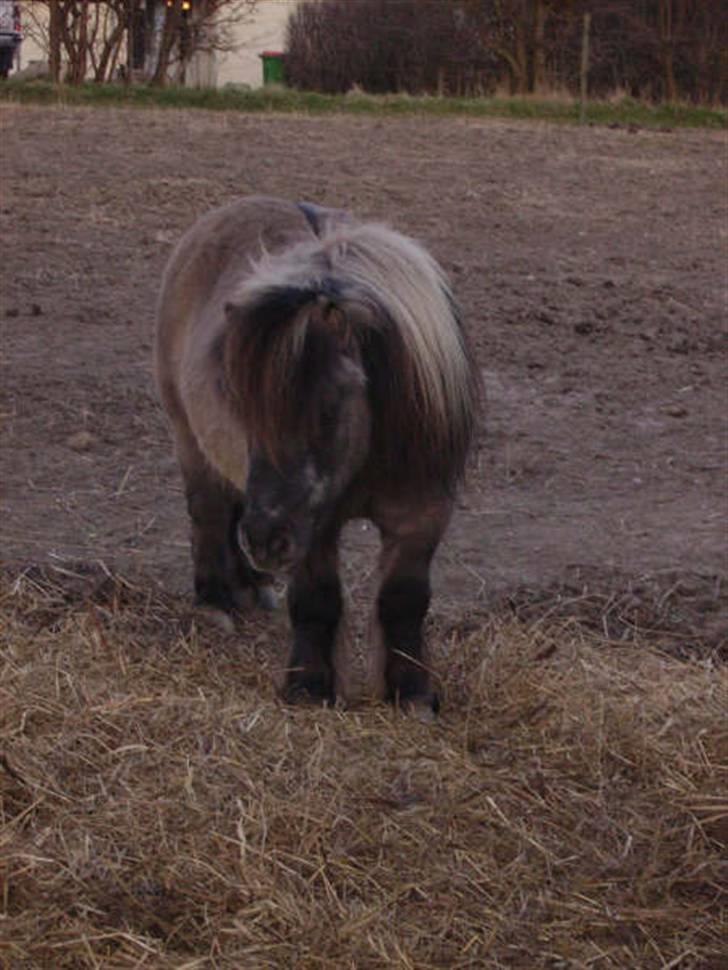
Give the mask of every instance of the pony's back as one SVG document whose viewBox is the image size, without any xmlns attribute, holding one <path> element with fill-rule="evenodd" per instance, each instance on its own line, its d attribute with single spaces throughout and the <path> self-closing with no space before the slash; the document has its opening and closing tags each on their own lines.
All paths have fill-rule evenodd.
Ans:
<svg viewBox="0 0 728 970">
<path fill-rule="evenodd" d="M 164 272 L 157 310 L 155 349 L 155 375 L 160 397 L 172 424 L 180 459 L 184 463 L 187 452 L 199 449 L 223 477 L 242 488 L 247 472 L 247 445 L 244 437 L 231 426 L 230 402 L 214 372 L 213 349 L 227 326 L 226 307 L 241 281 L 250 275 L 255 261 L 265 252 L 270 253 L 313 237 L 312 225 L 296 204 L 284 200 L 255 196 L 241 199 L 206 214 L 187 231 L 175 248 Z"/>
</svg>

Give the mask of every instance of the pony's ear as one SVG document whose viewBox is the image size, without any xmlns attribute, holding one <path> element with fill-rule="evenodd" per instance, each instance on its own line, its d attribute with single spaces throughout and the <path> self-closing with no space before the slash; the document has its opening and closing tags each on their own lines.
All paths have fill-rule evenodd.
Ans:
<svg viewBox="0 0 728 970">
<path fill-rule="evenodd" d="M 233 302 L 226 302 L 223 307 L 227 324 L 216 342 L 217 350 L 221 359 L 228 386 L 236 396 L 240 379 L 241 354 L 243 343 L 243 328 L 239 325 L 243 318 L 242 308 Z"/>
<path fill-rule="evenodd" d="M 232 302 L 226 302 L 224 305 L 224 312 L 227 320 L 230 324 L 237 321 L 241 318 L 241 308 L 236 304 Z"/>
<path fill-rule="evenodd" d="M 340 299 L 323 296 L 319 297 L 320 318 L 325 324 L 326 331 L 335 337 L 341 348 L 345 350 L 360 342 L 361 337 L 371 331 L 379 331 L 385 324 L 384 319 L 378 316 L 374 307 L 365 300 L 348 294 Z"/>
<path fill-rule="evenodd" d="M 352 325 L 345 310 L 336 301 L 326 294 L 320 294 L 313 309 L 309 316 L 309 325 L 323 335 L 334 339 L 341 349 L 345 351 L 352 345 L 354 338 Z"/>
<path fill-rule="evenodd" d="M 276 330 L 284 329 L 303 308 L 317 300 L 318 295 L 315 286 L 283 285 L 272 285 L 249 293 L 241 292 L 238 302 L 228 302 L 224 304 L 224 311 L 229 322 L 237 322 L 244 320 L 253 328 L 273 325 Z"/>
<path fill-rule="evenodd" d="M 352 325 L 346 313 L 338 306 L 331 304 L 326 312 L 326 322 L 327 330 L 335 337 L 341 348 L 345 350 L 352 346 L 354 339 Z"/>
</svg>

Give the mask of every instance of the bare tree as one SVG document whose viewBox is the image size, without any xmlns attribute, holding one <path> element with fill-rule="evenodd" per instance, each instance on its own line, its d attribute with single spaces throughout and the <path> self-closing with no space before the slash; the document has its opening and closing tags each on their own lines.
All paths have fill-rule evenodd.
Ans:
<svg viewBox="0 0 728 970">
<path fill-rule="evenodd" d="M 525 93 L 544 87 L 563 87 L 578 92 L 584 15 L 591 13 L 590 87 L 599 95 L 622 87 L 633 95 L 661 100 L 685 99 L 726 101 L 728 82 L 725 52 L 728 48 L 728 19 L 725 15 L 725 3 L 710 3 L 705 0 L 531 0 L 459 0 L 469 12 L 480 12 L 480 22 L 487 25 L 487 42 L 505 67 L 512 92 Z"/>
<path fill-rule="evenodd" d="M 728 76 L 725 53 L 728 48 L 728 19 L 721 3 L 709 3 L 704 0 L 601 0 L 593 5 L 591 84 L 594 90 L 602 94 L 615 87 L 622 87 L 632 95 L 660 100 L 692 99 L 698 101 L 725 101 L 728 96 Z"/>
<path fill-rule="evenodd" d="M 235 29 L 255 11 L 258 0 L 139 0 L 34 0 L 26 9 L 27 30 L 48 54 L 51 78 L 57 82 L 62 79 L 71 84 L 81 83 L 89 77 L 100 82 L 111 80 L 122 65 L 126 73 L 131 69 L 129 47 L 136 28 L 141 24 L 151 33 L 158 30 L 155 61 L 150 72 L 151 83 L 165 84 L 173 67 L 183 79 L 187 65 L 198 52 L 233 51 L 235 44 Z"/>
<path fill-rule="evenodd" d="M 151 83 L 162 86 L 167 82 L 172 68 L 176 67 L 178 76 L 183 82 L 190 60 L 198 53 L 228 52 L 235 49 L 235 33 L 239 25 L 250 19 L 260 0 L 191 0 L 188 8 L 179 0 L 173 0 L 172 4 L 167 4 L 163 21 L 157 59 L 151 75 Z"/>
<path fill-rule="evenodd" d="M 128 0 L 108 0 L 101 2 L 86 0 L 35 0 L 26 9 L 26 29 L 48 54 L 50 75 L 53 81 L 60 82 L 64 63 L 66 67 L 64 80 L 70 83 L 81 83 L 89 76 L 98 81 L 109 80 L 117 66 L 124 42 L 129 8 Z"/>
<path fill-rule="evenodd" d="M 495 57 L 483 42 L 483 34 L 478 25 L 479 9 L 469 0 L 444 0 L 434 3 L 423 0 L 357 0 L 309 0 L 298 6 L 289 18 L 286 43 L 286 73 L 288 82 L 297 87 L 318 89 L 332 93 L 346 91 L 356 86 L 371 92 L 406 91 L 413 93 L 466 94 L 482 93 L 492 86 Z"/>
<path fill-rule="evenodd" d="M 471 0 L 472 5 L 488 8 L 491 12 L 493 49 L 507 69 L 510 89 L 514 93 L 526 94 L 543 89 L 554 84 L 549 65 L 551 42 L 551 23 L 555 14 L 570 18 L 574 17 L 576 4 L 573 0 Z"/>
</svg>

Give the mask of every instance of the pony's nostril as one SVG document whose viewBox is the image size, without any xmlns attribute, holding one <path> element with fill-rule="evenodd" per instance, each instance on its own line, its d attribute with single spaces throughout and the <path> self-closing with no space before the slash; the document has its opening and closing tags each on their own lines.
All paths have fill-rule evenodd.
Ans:
<svg viewBox="0 0 728 970">
<path fill-rule="evenodd" d="M 238 524 L 237 535 L 238 546 L 244 554 L 251 557 L 255 557 L 256 553 L 260 551 L 260 543 L 255 541 L 248 530 L 244 527 L 242 522 Z"/>
<path fill-rule="evenodd" d="M 281 560 L 288 558 L 292 552 L 293 544 L 290 535 L 286 532 L 282 532 L 274 536 L 270 543 L 269 548 L 271 554 Z"/>
<path fill-rule="evenodd" d="M 271 529 L 270 525 L 257 520 L 240 522 L 237 531 L 238 542 L 241 549 L 251 560 L 261 568 L 274 568 L 285 565 L 293 560 L 296 546 L 294 539 L 289 530 L 285 528 Z"/>
</svg>

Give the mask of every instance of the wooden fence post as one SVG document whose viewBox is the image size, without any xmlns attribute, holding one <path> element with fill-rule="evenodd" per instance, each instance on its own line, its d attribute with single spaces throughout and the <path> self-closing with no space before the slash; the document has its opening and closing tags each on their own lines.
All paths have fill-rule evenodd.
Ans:
<svg viewBox="0 0 728 970">
<path fill-rule="evenodd" d="M 584 124 L 586 120 L 586 115 L 588 95 L 589 51 L 589 44 L 591 17 L 591 11 L 584 12 L 581 53 L 580 76 L 580 111 L 579 118 L 580 124 Z"/>
</svg>

